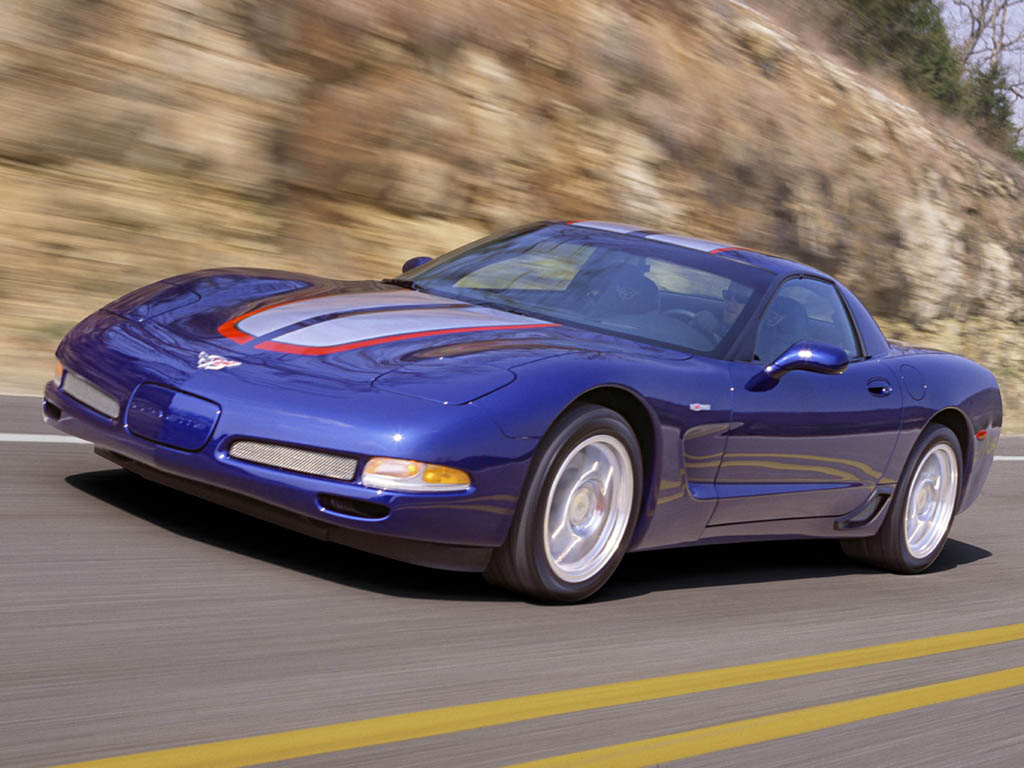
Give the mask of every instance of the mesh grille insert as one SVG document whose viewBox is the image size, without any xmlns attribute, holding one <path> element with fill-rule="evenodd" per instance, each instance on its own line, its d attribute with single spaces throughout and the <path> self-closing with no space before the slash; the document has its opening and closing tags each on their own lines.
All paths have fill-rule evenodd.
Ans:
<svg viewBox="0 0 1024 768">
<path fill-rule="evenodd" d="M 111 419 L 116 419 L 120 412 L 120 406 L 118 400 L 108 394 L 87 380 L 67 370 L 65 374 L 62 389 L 68 395 Z"/>
<path fill-rule="evenodd" d="M 306 474 L 347 481 L 354 480 L 357 464 L 356 459 L 335 454 L 272 443 L 249 440 L 236 440 L 230 445 L 229 454 L 232 458 Z"/>
</svg>

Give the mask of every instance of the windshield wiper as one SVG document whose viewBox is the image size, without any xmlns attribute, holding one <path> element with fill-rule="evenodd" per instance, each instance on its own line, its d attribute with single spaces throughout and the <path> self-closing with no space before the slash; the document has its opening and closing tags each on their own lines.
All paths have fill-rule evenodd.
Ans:
<svg viewBox="0 0 1024 768">
<path fill-rule="evenodd" d="M 389 278 L 379 281 L 384 283 L 419 291 L 423 291 L 423 288 L 413 280 L 405 278 Z"/>
<path fill-rule="evenodd" d="M 536 312 L 530 307 L 504 301 L 496 301 L 481 297 L 475 292 L 470 296 L 459 294 L 454 294 L 434 289 L 427 291 L 425 287 L 411 279 L 398 277 L 385 279 L 379 281 L 384 283 L 444 297 L 479 306 L 484 306 L 513 314 L 523 315 L 529 317 L 537 317 Z"/>
<path fill-rule="evenodd" d="M 482 299 L 474 295 L 471 299 L 463 299 L 470 303 L 495 309 L 513 314 L 536 318 L 537 316 L 536 312 L 533 307 L 521 305 L 516 303 L 509 303 L 491 300 Z"/>
</svg>

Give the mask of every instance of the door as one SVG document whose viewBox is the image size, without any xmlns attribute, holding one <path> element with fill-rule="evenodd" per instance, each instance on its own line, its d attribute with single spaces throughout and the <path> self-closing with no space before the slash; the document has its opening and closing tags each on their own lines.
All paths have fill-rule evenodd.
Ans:
<svg viewBox="0 0 1024 768">
<path fill-rule="evenodd" d="M 807 276 L 787 280 L 776 293 L 759 323 L 752 362 L 737 362 L 730 365 L 735 406 L 722 463 L 715 482 L 719 502 L 710 525 L 841 515 L 851 512 L 866 501 L 877 485 L 896 482 L 885 474 L 901 426 L 902 402 L 895 378 L 884 363 L 862 357 L 857 334 L 842 299 L 831 282 Z M 842 347 L 852 360 L 845 372 L 836 376 L 801 370 L 787 372 L 767 391 L 749 391 L 746 386 L 751 378 L 792 344 L 800 341 L 812 341 Z"/>
</svg>

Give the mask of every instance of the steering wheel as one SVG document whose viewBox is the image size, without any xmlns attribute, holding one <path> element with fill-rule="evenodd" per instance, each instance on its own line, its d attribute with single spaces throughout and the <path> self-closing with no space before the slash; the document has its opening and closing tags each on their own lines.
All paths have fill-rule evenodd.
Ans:
<svg viewBox="0 0 1024 768">
<path fill-rule="evenodd" d="M 717 347 L 721 339 L 714 331 L 703 326 L 700 321 L 700 313 L 690 313 L 690 317 L 686 318 L 681 318 L 689 328 L 696 332 L 705 340 L 710 343 L 709 349 Z M 675 310 L 677 313 L 681 310 Z M 680 311 L 685 312 L 685 310 Z"/>
<path fill-rule="evenodd" d="M 688 323 L 692 322 L 696 315 L 692 310 L 677 308 L 666 310 L 664 313 L 666 316 L 681 320 L 682 321 Z"/>
</svg>

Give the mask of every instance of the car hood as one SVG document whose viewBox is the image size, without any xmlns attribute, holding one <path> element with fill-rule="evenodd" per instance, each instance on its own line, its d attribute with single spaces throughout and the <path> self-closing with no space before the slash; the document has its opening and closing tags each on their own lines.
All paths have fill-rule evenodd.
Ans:
<svg viewBox="0 0 1024 768">
<path fill-rule="evenodd" d="M 516 367 L 553 356 L 615 348 L 623 341 L 545 320 L 454 300 L 376 281 L 346 282 L 273 271 L 212 270 L 175 277 L 136 291 L 104 308 L 159 341 L 161 349 L 176 356 L 187 378 L 198 383 L 215 373 L 260 386 L 279 387 L 285 381 L 292 390 L 379 389 L 455 405 L 468 402 L 514 382 Z"/>
</svg>

